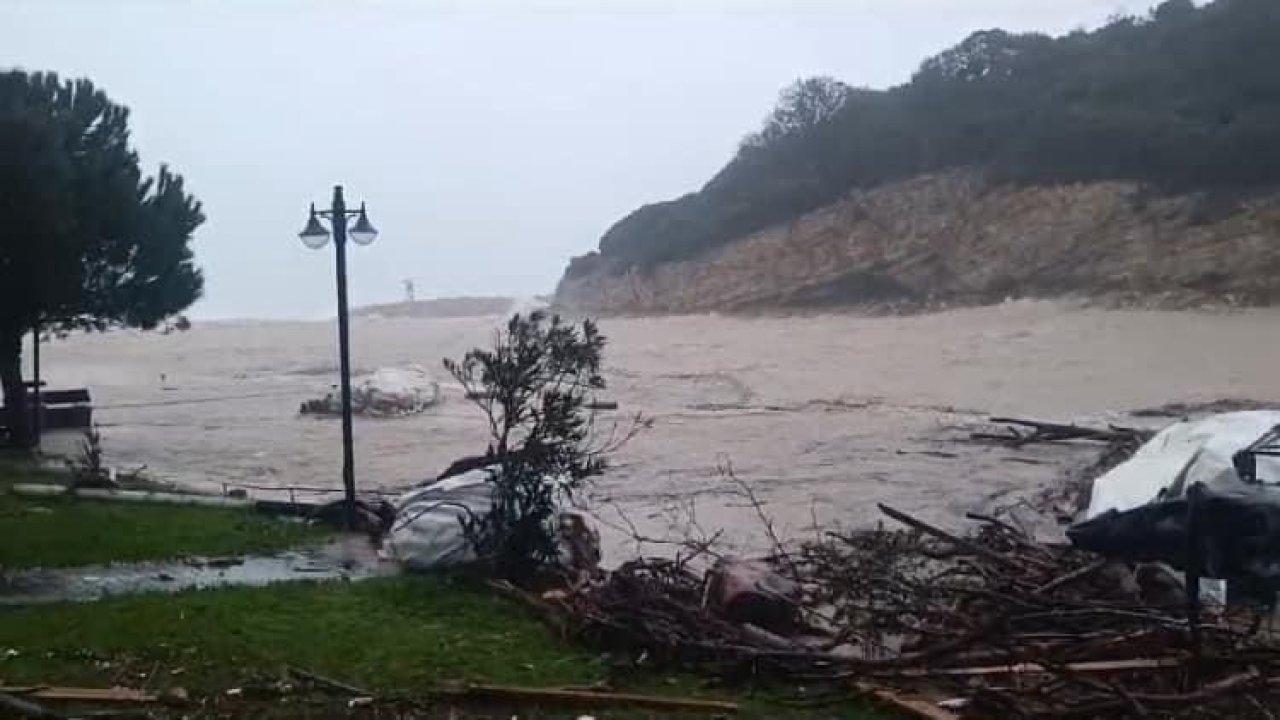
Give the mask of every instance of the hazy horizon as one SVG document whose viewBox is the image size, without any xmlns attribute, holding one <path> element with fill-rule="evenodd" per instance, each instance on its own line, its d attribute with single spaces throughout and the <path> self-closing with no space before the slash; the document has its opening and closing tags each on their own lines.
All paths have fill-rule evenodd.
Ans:
<svg viewBox="0 0 1280 720">
<path fill-rule="evenodd" d="M 133 138 L 149 173 L 165 162 L 183 175 L 210 217 L 193 244 L 207 281 L 205 297 L 188 313 L 195 318 L 317 318 L 333 316 L 333 251 L 309 252 L 296 240 L 308 203 L 326 204 L 336 182 L 345 185 L 349 203 L 365 200 L 381 236 L 373 246 L 349 252 L 352 305 L 399 301 L 404 278 L 414 278 L 419 298 L 462 296 L 529 296 L 551 292 L 568 258 L 592 249 L 610 224 L 640 205 L 694 191 L 729 159 L 742 135 L 755 130 L 783 86 L 801 76 L 831 75 L 853 85 L 882 88 L 906 81 L 921 61 L 983 27 L 1056 33 L 1097 26 L 1112 15 L 1146 11 L 1152 0 L 1063 0 L 1050 7 L 1018 0 L 867 0 L 844 3 L 534 3 L 277 3 L 27 2 L 0 3 L 0 23 L 10 29 L 1 65 L 89 78 L 132 111 Z"/>
</svg>

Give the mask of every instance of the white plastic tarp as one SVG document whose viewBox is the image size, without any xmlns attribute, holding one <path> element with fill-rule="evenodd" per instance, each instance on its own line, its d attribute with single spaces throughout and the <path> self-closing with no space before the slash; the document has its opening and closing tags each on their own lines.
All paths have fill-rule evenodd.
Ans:
<svg viewBox="0 0 1280 720">
<path fill-rule="evenodd" d="M 385 546 L 388 555 L 412 569 L 422 570 L 468 563 L 477 559 L 474 550 L 464 535 L 462 521 L 470 516 L 482 517 L 490 511 L 492 495 L 491 485 L 486 482 L 487 470 L 477 469 L 409 491 L 397 500 L 397 514 Z"/>
<path fill-rule="evenodd" d="M 477 556 L 463 529 L 463 521 L 469 518 L 482 518 L 491 511 L 494 485 L 488 481 L 490 471 L 497 471 L 497 465 L 462 473 L 406 492 L 396 502 L 397 513 L 384 546 L 384 554 L 411 569 L 422 570 L 459 565 L 475 561 Z M 549 529 L 555 533 L 560 565 L 567 570 L 595 569 L 600 559 L 599 535 L 587 526 L 582 516 L 575 512 L 560 512 Z"/>
<path fill-rule="evenodd" d="M 1280 423 L 1280 411 L 1244 411 L 1219 414 L 1200 420 L 1179 422 L 1164 429 L 1137 450 L 1133 456 L 1097 479 L 1094 484 L 1085 518 L 1092 519 L 1110 510 L 1127 511 L 1162 498 L 1179 496 L 1180 492 L 1169 493 L 1171 489 L 1182 488 L 1198 482 L 1211 486 L 1222 486 L 1241 482 L 1232 462 L 1233 454 L 1253 443 L 1263 434 Z M 1259 456 L 1257 460 L 1257 475 L 1263 482 L 1280 480 L 1280 458 Z"/>
</svg>

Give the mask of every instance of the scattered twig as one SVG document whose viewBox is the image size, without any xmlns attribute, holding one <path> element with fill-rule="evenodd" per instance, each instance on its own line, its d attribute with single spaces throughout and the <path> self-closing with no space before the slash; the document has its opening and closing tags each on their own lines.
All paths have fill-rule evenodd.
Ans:
<svg viewBox="0 0 1280 720">
<path fill-rule="evenodd" d="M 547 609 L 573 637 L 630 656 L 637 663 L 679 665 L 727 675 L 762 674 L 848 690 L 853 679 L 887 697 L 908 698 L 924 683 L 951 704 L 943 709 L 924 699 L 897 708 L 920 717 L 953 719 L 955 707 L 968 716 L 1007 716 L 1038 720 L 1099 717 L 1171 719 L 1259 715 L 1257 708 L 1280 704 L 1280 650 L 1271 639 L 1250 636 L 1246 622 L 1207 621 L 1200 627 L 1205 685 L 1195 693 L 1182 686 L 1191 662 L 1187 651 L 1189 622 L 1184 608 L 1144 606 L 1123 581 L 1124 565 L 1104 573 L 1108 563 L 1092 553 L 1040 543 L 997 516 L 975 516 L 978 526 L 966 533 L 945 530 L 890 507 L 880 509 L 907 529 L 851 533 L 827 532 L 787 552 L 757 498 L 752 502 L 775 548 L 770 560 L 777 570 L 796 579 L 802 589 L 798 605 L 808 641 L 772 627 L 766 630 L 719 615 L 717 607 L 704 602 L 707 579 L 681 560 L 639 559 L 569 590 Z"/>
<path fill-rule="evenodd" d="M 1014 560 L 924 522 L 881 503 L 877 506 L 887 516 L 924 533 L 937 537 L 970 554 L 977 555 L 1015 569 L 1021 569 L 1020 565 Z"/>
<path fill-rule="evenodd" d="M 748 483 L 737 477 L 728 458 L 722 458 L 718 468 L 719 475 L 736 488 L 738 492 L 745 497 L 757 516 L 772 546 L 777 561 L 784 565 L 793 579 L 799 580 L 799 571 L 778 534 L 772 518 L 765 511 L 763 503 L 758 497 Z"/>
<path fill-rule="evenodd" d="M 376 697 L 376 693 L 294 666 L 288 666 L 287 671 L 291 674 L 312 684 L 345 695 L 356 697 Z"/>
<path fill-rule="evenodd" d="M 1107 566 L 1109 562 L 1105 559 L 1099 559 L 1093 563 L 1073 570 L 1062 575 L 1041 586 L 1033 592 L 1037 595 L 1042 595 L 1087 577 Z"/>
</svg>

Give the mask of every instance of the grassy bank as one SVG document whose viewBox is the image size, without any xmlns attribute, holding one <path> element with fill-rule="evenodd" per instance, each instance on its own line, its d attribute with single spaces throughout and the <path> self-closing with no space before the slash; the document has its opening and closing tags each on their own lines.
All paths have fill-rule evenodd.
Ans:
<svg viewBox="0 0 1280 720">
<path fill-rule="evenodd" d="M 465 681 L 545 687 L 577 686 L 608 682 L 618 689 L 657 694 L 741 700 L 744 717 L 869 717 L 860 706 L 795 709 L 771 693 L 752 694 L 747 687 L 710 690 L 700 678 L 616 666 L 609 656 L 565 643 L 513 602 L 492 593 L 478 580 L 458 575 L 417 575 L 358 582 L 307 583 L 120 597 L 84 604 L 62 604 L 0 609 L 0 684 L 105 687 L 117 685 L 161 691 L 180 687 L 201 700 L 200 706 L 158 711 L 156 717 L 349 717 L 344 698 L 322 708 L 277 693 L 291 666 L 383 693 L 423 697 L 446 682 Z M 183 554 L 221 554 L 269 550 L 314 540 L 317 530 L 230 510 L 99 502 L 61 498 L 24 499 L 0 493 L 0 567 L 65 565 L 167 557 Z M 444 709 L 410 717 L 512 717 L 511 708 L 471 707 L 456 716 Z M 660 714 L 610 709 L 589 712 L 598 718 L 656 717 Z M 519 707 L 519 717 L 579 717 L 583 712 L 561 708 L 532 714 Z M 0 473 L 3 483 L 32 479 L 11 468 Z"/>
<path fill-rule="evenodd" d="M 160 690 L 182 686 L 195 697 L 215 697 L 225 702 L 227 689 L 242 688 L 246 698 L 289 678 L 286 668 L 297 667 L 378 692 L 420 697 L 453 680 L 545 687 L 582 686 L 611 680 L 620 690 L 741 701 L 744 718 L 869 718 L 861 706 L 793 707 L 772 693 L 750 693 L 746 688 L 710 689 L 697 677 L 630 671 L 619 682 L 609 657 L 567 644 L 551 636 L 544 626 L 509 601 L 489 593 L 478 581 L 453 576 L 409 576 L 356 583 L 302 584 L 115 598 L 95 603 L 0 609 L 0 677 L 9 684 L 108 686 L 116 684 Z M 248 717 L 293 717 L 272 698 L 267 716 L 258 705 Z M 597 717 L 659 717 L 624 709 L 590 712 Z M 482 708 L 459 717 L 510 717 L 512 712 Z M 561 709 L 521 717 L 576 717 L 584 713 Z"/>
<path fill-rule="evenodd" d="M 4 529 L 4 540 L 0 542 L 0 568 L 60 567 L 102 563 L 165 559 L 195 555 L 233 555 L 276 551 L 317 541 L 327 535 L 327 531 L 296 522 L 284 521 L 241 510 L 142 505 L 64 498 L 40 498 L 37 502 L 0 494 L 0 524 Z"/>
<path fill-rule="evenodd" d="M 420 688 L 443 679 L 476 680 L 533 684 L 593 682 L 601 677 L 601 664 L 591 656 L 551 641 L 542 626 L 475 583 L 434 576 L 410 576 L 357 583 L 285 584 L 264 588 L 249 588 L 116 598 L 91 604 L 67 604 L 0 611 L 0 641 L 19 654 L 0 662 L 4 677 L 9 682 L 102 684 L 148 682 L 154 687 L 181 685 L 194 692 L 219 692 L 261 676 L 276 678 L 288 664 L 376 689 Z M 137 672 L 154 673 L 139 680 Z"/>
<path fill-rule="evenodd" d="M 165 559 L 193 555 L 226 555 L 269 552 L 313 542 L 327 535 L 329 531 L 297 522 L 268 517 L 249 510 L 139 504 L 60 497 L 20 498 L 7 492 L 12 483 L 49 482 L 58 476 L 10 462 L 0 468 L 0 568 L 49 567 Z"/>
</svg>

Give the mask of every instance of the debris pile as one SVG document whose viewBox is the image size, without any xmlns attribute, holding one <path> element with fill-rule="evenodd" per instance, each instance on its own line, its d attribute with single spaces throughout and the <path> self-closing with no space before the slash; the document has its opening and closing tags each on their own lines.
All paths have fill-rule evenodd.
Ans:
<svg viewBox="0 0 1280 720">
<path fill-rule="evenodd" d="M 816 606 L 831 608 L 840 641 L 853 651 L 844 673 L 872 686 L 950 699 L 949 705 L 974 716 L 1044 718 L 1137 717 L 1269 717 L 1259 709 L 1280 704 L 1280 643 L 1261 632 L 1262 616 L 1253 610 L 1218 611 L 1198 617 L 1176 575 L 1158 565 L 1128 566 L 1071 547 L 1043 545 L 995 518 L 978 518 L 978 531 L 961 538 L 882 506 L 887 515 L 908 525 L 911 530 L 840 536 L 806 547 L 800 561 Z"/>
<path fill-rule="evenodd" d="M 825 653 L 804 649 L 793 641 L 752 623 L 732 620 L 713 609 L 708 601 L 706 575 L 695 572 L 688 564 L 675 560 L 649 558 L 633 560 L 597 579 L 585 583 L 568 592 L 542 597 L 547 614 L 563 618 L 559 625 L 591 645 L 630 652 L 631 656 L 661 665 L 692 665 L 731 675 L 744 665 L 758 660 L 779 659 L 788 652 L 795 652 L 796 670 L 809 670 Z"/>
<path fill-rule="evenodd" d="M 440 390 L 438 382 L 421 366 L 414 365 L 402 368 L 382 368 L 371 374 L 356 378 L 352 390 L 352 409 L 355 414 L 377 417 L 394 417 L 418 414 L 437 404 L 440 400 Z M 329 392 L 324 397 L 303 402 L 298 410 L 302 414 L 325 415 L 340 415 L 342 411 L 341 398 L 336 392 Z"/>
<path fill-rule="evenodd" d="M 771 562 L 778 579 L 755 587 L 766 598 L 770 587 L 798 586 L 790 617 L 771 609 L 756 616 L 728 613 L 716 597 L 717 569 L 695 571 L 694 556 L 705 558 L 706 547 L 674 560 L 640 559 L 565 591 L 523 596 L 566 634 L 644 661 L 689 666 L 726 675 L 762 675 L 872 695 L 912 714 L 930 717 L 1119 718 L 1272 717 L 1266 709 L 1280 707 L 1280 642 L 1263 630 L 1263 616 L 1255 610 L 1192 609 L 1177 575 L 1158 565 L 1127 566 L 1069 546 L 1043 544 L 998 518 L 974 516 L 975 529 L 962 537 L 885 506 L 886 517 L 906 527 L 845 534 L 831 533 Z"/>
</svg>

